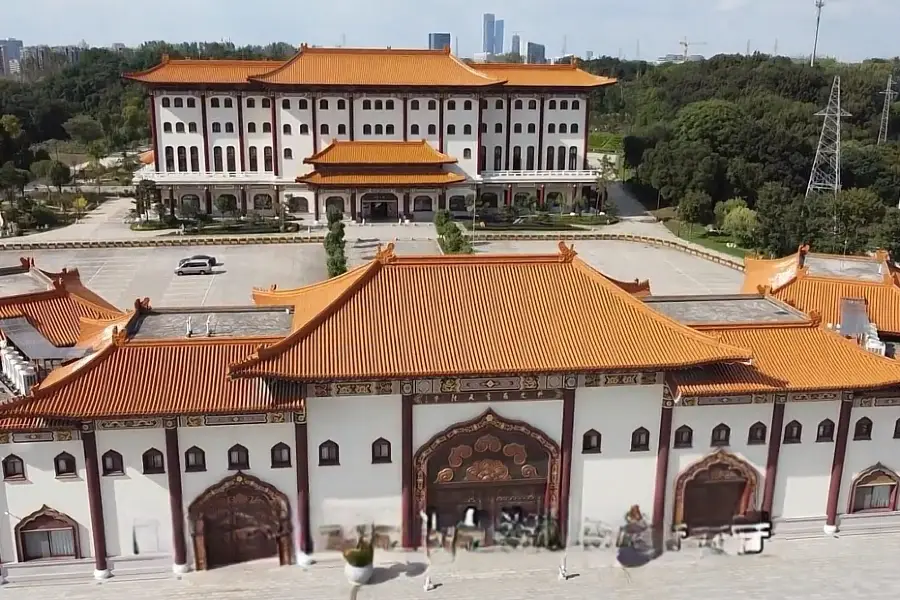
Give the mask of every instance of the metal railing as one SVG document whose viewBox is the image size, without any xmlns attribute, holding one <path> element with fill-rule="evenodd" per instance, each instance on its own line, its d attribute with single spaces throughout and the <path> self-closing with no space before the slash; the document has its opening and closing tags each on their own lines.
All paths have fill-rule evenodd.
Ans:
<svg viewBox="0 0 900 600">
<path fill-rule="evenodd" d="M 569 182 L 573 183 L 582 182 L 589 183 L 595 181 L 601 173 L 596 170 L 574 170 L 570 171 L 564 170 L 531 170 L 529 171 L 485 171 L 481 173 L 481 178 L 484 183 L 525 181 L 554 182 Z"/>
</svg>

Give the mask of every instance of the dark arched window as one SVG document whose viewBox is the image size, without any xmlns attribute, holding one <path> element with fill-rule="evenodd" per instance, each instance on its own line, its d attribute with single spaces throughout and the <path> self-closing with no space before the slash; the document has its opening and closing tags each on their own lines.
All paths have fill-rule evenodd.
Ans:
<svg viewBox="0 0 900 600">
<path fill-rule="evenodd" d="M 494 146 L 494 154 L 493 167 L 494 171 L 498 171 L 502 170 L 502 146 Z"/>
<path fill-rule="evenodd" d="M 249 108 L 255 108 L 255 100 L 252 98 L 248 98 L 246 102 L 246 107 Z"/>
<path fill-rule="evenodd" d="M 163 132 L 166 133 L 171 133 L 172 131 L 172 124 L 168 122 L 164 122 L 166 123 L 163 123 Z"/>
<path fill-rule="evenodd" d="M 894 439 L 900 439 L 900 419 L 898 419 L 895 423 L 894 431 L 893 436 Z"/>
<path fill-rule="evenodd" d="M 116 475 L 120 475 L 124 474 L 124 465 L 122 455 L 114 450 L 109 450 L 102 455 L 101 462 L 102 474 L 105 476 Z"/>
<path fill-rule="evenodd" d="M 471 135 L 472 133 L 472 126 L 469 124 L 467 124 L 463 126 L 463 134 L 466 135 Z"/>
<path fill-rule="evenodd" d="M 173 147 L 167 146 L 164 151 L 165 157 L 165 170 L 168 172 L 175 172 L 175 152 Z"/>
<path fill-rule="evenodd" d="M 529 101 L 528 108 L 531 110 L 536 110 L 537 108 L 537 101 L 533 99 Z"/>
<path fill-rule="evenodd" d="M 829 419 L 825 419 L 818 424 L 817 429 L 816 442 L 834 442 L 834 436 L 835 426 L 833 421 Z"/>
<path fill-rule="evenodd" d="M 228 470 L 246 470 L 250 468 L 249 457 L 249 452 L 245 447 L 237 443 L 228 450 Z"/>
<path fill-rule="evenodd" d="M 377 110 L 383 110 L 383 104 L 382 100 L 375 100 L 374 103 L 374 109 Z"/>
<path fill-rule="evenodd" d="M 185 451 L 185 472 L 197 472 L 206 471 L 205 452 L 198 447 L 194 446 Z"/>
<path fill-rule="evenodd" d="M 271 108 L 271 102 L 269 98 L 263 98 L 261 101 L 261 108 Z"/>
<path fill-rule="evenodd" d="M 856 423 L 854 429 L 854 435 L 853 439 L 856 441 L 867 440 L 871 440 L 873 424 L 871 420 L 867 417 L 861 417 Z"/>
<path fill-rule="evenodd" d="M 756 422 L 749 428 L 747 445 L 761 445 L 766 443 L 767 428 L 765 424 L 761 422 Z"/>
<path fill-rule="evenodd" d="M 470 148 L 464 148 L 463 153 L 463 158 L 466 159 L 471 159 L 472 155 L 472 152 Z"/>
<path fill-rule="evenodd" d="M 455 135 L 456 131 L 456 129 L 455 125 L 451 124 L 447 126 L 447 134 L 450 135 Z"/>
<path fill-rule="evenodd" d="M 448 100 L 446 104 L 446 107 L 448 111 L 452 111 L 456 109 L 456 104 L 454 100 Z"/>
<path fill-rule="evenodd" d="M 567 124 L 563 123 L 559 125 L 558 130 L 560 134 L 564 134 L 568 132 Z"/>
<path fill-rule="evenodd" d="M 693 433 L 691 428 L 686 425 L 682 425 L 675 430 L 673 445 L 674 448 L 692 448 L 692 439 Z"/>
<path fill-rule="evenodd" d="M 329 104 L 327 99 L 321 99 L 319 102 L 319 109 L 324 110 L 328 110 Z"/>
<path fill-rule="evenodd" d="M 338 124 L 338 128 L 337 131 L 338 135 L 346 135 L 347 131 L 346 125 L 344 124 Z"/>
<path fill-rule="evenodd" d="M 188 172 L 187 153 L 187 149 L 183 146 L 177 148 L 178 168 L 179 172 Z"/>
<path fill-rule="evenodd" d="M 410 110 L 419 110 L 419 101 L 414 99 L 410 101 Z"/>
<path fill-rule="evenodd" d="M 54 466 L 57 477 L 76 476 L 76 462 L 74 456 L 66 452 L 63 452 L 56 456 L 54 460 Z"/>
<path fill-rule="evenodd" d="M 495 133 L 502 133 L 503 128 L 502 124 L 498 122 L 497 124 L 496 122 L 494 129 Z"/>
<path fill-rule="evenodd" d="M 283 127 L 283 134 L 286 135 L 292 135 L 292 128 L 290 124 L 284 124 Z"/>
<path fill-rule="evenodd" d="M 327 124 L 322 123 L 320 127 L 320 134 L 324 135 L 328 135 L 329 133 L 329 128 L 328 124 Z"/>
<path fill-rule="evenodd" d="M 372 133 L 372 129 L 371 125 L 367 124 L 363 124 L 363 135 L 371 135 Z"/>
<path fill-rule="evenodd" d="M 533 123 L 529 123 L 527 126 L 527 133 L 532 134 L 536 133 L 536 125 Z"/>
<path fill-rule="evenodd" d="M 174 101 L 174 107 L 177 108 L 181 108 L 184 106 L 183 99 L 181 98 L 175 98 Z"/>
<path fill-rule="evenodd" d="M 376 124 L 374 129 L 375 135 L 383 135 L 384 132 L 383 127 L 381 124 Z"/>
<path fill-rule="evenodd" d="M 291 450 L 289 446 L 283 442 L 279 442 L 271 448 L 271 468 L 287 468 L 291 467 Z"/>
<path fill-rule="evenodd" d="M 319 445 L 319 466 L 334 466 L 339 465 L 339 448 L 337 444 L 330 440 L 328 440 Z"/>
<path fill-rule="evenodd" d="M 591 429 L 583 434 L 582 449 L 582 453 L 587 454 L 600 453 L 602 445 L 602 438 L 600 433 L 593 429 Z"/>
<path fill-rule="evenodd" d="M 248 133 L 255 133 L 256 131 L 256 124 L 253 122 L 248 122 L 247 125 L 247 129 Z"/>
<path fill-rule="evenodd" d="M 555 124 L 551 123 L 549 124 L 548 125 L 548 133 L 555 133 Z"/>
<path fill-rule="evenodd" d="M 514 146 L 512 156 L 512 170 L 517 171 L 522 170 L 522 165 L 521 146 Z"/>
<path fill-rule="evenodd" d="M 171 106 L 171 102 L 169 98 L 167 97 L 163 97 L 161 101 L 161 106 L 165 108 L 169 108 Z"/>
<path fill-rule="evenodd" d="M 535 146 L 528 146 L 526 152 L 526 170 L 535 170 Z"/>
<path fill-rule="evenodd" d="M 283 158 L 287 160 L 292 160 L 293 158 L 293 153 L 291 148 L 284 148 L 283 151 Z"/>
<path fill-rule="evenodd" d="M 343 99 L 339 99 L 337 102 L 337 109 L 340 110 L 345 110 L 346 108 L 346 101 Z"/>
<path fill-rule="evenodd" d="M 473 105 L 471 100 L 465 100 L 464 103 L 464 110 L 468 111 L 472 110 Z"/>
<path fill-rule="evenodd" d="M 185 127 L 184 123 L 180 122 L 176 124 L 175 129 L 176 133 L 184 133 L 185 131 Z"/>
<path fill-rule="evenodd" d="M 190 163 L 192 172 L 200 172 L 199 148 L 196 146 L 191 146 L 190 149 Z"/>
<path fill-rule="evenodd" d="M 523 106 L 523 102 L 521 99 L 517 99 L 514 104 L 514 105 L 515 110 L 522 110 L 524 105 Z"/>
<path fill-rule="evenodd" d="M 234 146 L 228 146 L 226 149 L 226 154 L 227 172 L 236 172 L 236 152 Z"/>
<path fill-rule="evenodd" d="M 218 146 L 213 148 L 213 154 L 214 172 L 222 172 L 224 169 L 223 157 L 222 148 Z"/>
<path fill-rule="evenodd" d="M 267 172 L 272 172 L 274 164 L 273 149 L 269 145 L 264 148 L 264 170 Z"/>
<path fill-rule="evenodd" d="M 577 123 L 572 123 L 569 129 L 569 132 L 573 134 L 578 133 L 579 129 Z"/>
<path fill-rule="evenodd" d="M 233 108 L 233 102 L 232 98 L 226 98 L 224 99 L 223 100 L 223 107 L 226 108 Z"/>
<path fill-rule="evenodd" d="M 555 154 L 554 155 L 555 150 L 553 146 L 548 146 L 546 150 L 546 160 L 545 167 L 548 171 L 553 169 L 554 158 Z"/>
<path fill-rule="evenodd" d="M 283 99 L 282 104 L 282 108 L 288 111 L 291 107 L 290 100 L 288 99 Z"/>
<path fill-rule="evenodd" d="M 410 127 L 410 135 L 419 135 L 420 130 L 418 124 L 412 124 Z"/>
<path fill-rule="evenodd" d="M 568 110 L 568 101 L 566 100 L 561 100 L 559 104 L 560 111 L 561 110 Z"/>
<path fill-rule="evenodd" d="M 271 123 L 265 121 L 262 125 L 262 129 L 263 133 L 271 133 Z"/>
<path fill-rule="evenodd" d="M 436 135 L 437 133 L 436 129 L 436 125 L 432 124 L 428 124 L 428 135 Z"/>
<path fill-rule="evenodd" d="M 515 123 L 513 126 L 513 133 L 518 133 L 516 134 L 522 133 L 522 124 L 520 123 Z"/>
<path fill-rule="evenodd" d="M 395 129 L 394 125 L 390 124 L 389 124 L 385 126 L 385 133 L 388 135 L 392 135 L 395 133 Z"/>
<path fill-rule="evenodd" d="M 213 122 L 211 125 L 211 131 L 214 133 L 221 133 L 221 123 L 217 122 Z"/>
<path fill-rule="evenodd" d="M 365 99 L 364 99 L 362 103 L 362 109 L 365 110 L 371 110 L 372 106 L 372 104 L 371 100 Z"/>
<path fill-rule="evenodd" d="M 649 451 L 649 445 L 650 435 L 648 430 L 644 427 L 640 427 L 634 431 L 631 436 L 631 451 Z"/>
<path fill-rule="evenodd" d="M 580 108 L 580 104 L 578 100 L 573 100 L 571 106 L 572 110 L 577 110 Z"/>
<path fill-rule="evenodd" d="M 555 110 L 556 108 L 556 100 L 550 100 L 548 104 L 548 109 L 551 110 Z"/>
<path fill-rule="evenodd" d="M 15 455 L 11 454 L 4 458 L 2 462 L 4 479 L 19 480 L 23 480 L 25 477 L 23 460 Z"/>
<path fill-rule="evenodd" d="M 298 103 L 298 109 L 301 110 L 308 110 L 308 100 L 306 99 L 300 99 Z"/>
<path fill-rule="evenodd" d="M 225 127 L 225 132 L 228 133 L 234 133 L 234 124 L 231 122 L 226 122 Z"/>
<path fill-rule="evenodd" d="M 578 161 L 577 146 L 570 146 L 569 151 L 568 170 L 578 170 Z"/>
<path fill-rule="evenodd" d="M 389 441 L 383 438 L 378 438 L 372 443 L 371 452 L 371 462 L 374 464 L 391 463 L 391 445 Z"/>
<path fill-rule="evenodd" d="M 710 445 L 715 447 L 726 446 L 730 444 L 730 428 L 726 425 L 722 423 L 714 427 L 712 431 Z"/>
<path fill-rule="evenodd" d="M 428 103 L 428 110 L 432 110 L 432 111 L 437 109 L 437 104 L 435 100 L 429 100 Z"/>
<path fill-rule="evenodd" d="M 254 172 L 258 171 L 258 149 L 254 146 L 250 146 L 248 149 L 248 166 L 250 171 Z"/>
<path fill-rule="evenodd" d="M 802 426 L 797 420 L 793 420 L 785 426 L 783 441 L 786 444 L 790 444 L 801 443 L 802 439 Z"/>
<path fill-rule="evenodd" d="M 309 128 L 308 124 L 304 123 L 299 126 L 299 133 L 302 135 L 308 135 L 309 133 Z"/>
<path fill-rule="evenodd" d="M 557 147 L 557 170 L 561 171 L 565 170 L 566 166 L 566 147 L 561 145 Z"/>
<path fill-rule="evenodd" d="M 495 109 L 500 110 L 502 110 L 504 106 L 503 101 L 499 99 L 495 101 Z"/>
<path fill-rule="evenodd" d="M 189 122 L 188 125 L 188 132 L 191 133 L 197 133 L 197 126 L 196 122 Z"/>
<path fill-rule="evenodd" d="M 165 472 L 165 466 L 163 453 L 155 448 L 152 448 L 143 453 L 142 458 L 143 474 L 159 474 Z"/>
</svg>

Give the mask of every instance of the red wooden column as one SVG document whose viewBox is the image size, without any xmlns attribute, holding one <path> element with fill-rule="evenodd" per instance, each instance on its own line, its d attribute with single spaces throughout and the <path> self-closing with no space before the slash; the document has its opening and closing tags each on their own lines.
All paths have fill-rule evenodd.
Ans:
<svg viewBox="0 0 900 600">
<path fill-rule="evenodd" d="M 478 102 L 479 102 L 477 130 L 477 143 L 476 156 L 477 160 L 476 171 L 479 175 L 482 171 L 481 166 L 483 158 L 482 143 L 483 137 L 483 119 L 484 105 L 486 101 L 483 97 L 479 97 Z"/>
<path fill-rule="evenodd" d="M 352 95 L 347 98 L 348 106 L 348 120 L 349 140 L 351 141 L 355 140 L 354 103 L 354 99 Z M 404 141 L 406 139 L 404 136 Z M 405 116 L 405 110 L 404 113 Z"/>
<path fill-rule="evenodd" d="M 589 166 L 588 153 L 590 116 L 591 110 L 590 95 L 588 94 L 585 98 L 585 108 L 584 131 L 584 143 L 583 170 L 589 170 Z"/>
<path fill-rule="evenodd" d="M 402 548 L 411 549 L 416 546 L 417 518 L 413 496 L 413 405 L 413 397 L 409 395 L 403 395 L 401 413 L 401 477 L 402 485 L 401 506 L 402 514 L 401 536 Z"/>
<path fill-rule="evenodd" d="M 408 141 L 408 97 L 404 96 L 402 101 L 403 109 L 403 141 Z"/>
<path fill-rule="evenodd" d="M 561 456 L 560 499 L 558 522 L 559 529 L 562 541 L 566 545 L 569 523 L 569 511 L 571 488 L 571 476 L 573 453 L 573 448 L 575 401 L 575 389 L 564 389 L 563 394 L 562 426 L 560 450 Z"/>
<path fill-rule="evenodd" d="M 317 99 L 314 95 L 310 97 L 311 109 L 311 123 L 313 147 L 313 154 L 318 153 L 318 142 L 319 136 L 317 122 Z M 351 129 L 353 125 L 351 121 Z"/>
<path fill-rule="evenodd" d="M 279 126 L 277 116 L 277 108 L 276 104 L 277 100 L 276 95 L 272 94 L 270 102 L 271 106 L 272 137 L 273 159 L 273 170 L 275 177 L 278 177 L 280 172 L 279 166 L 280 158 L 278 131 Z"/>
<path fill-rule="evenodd" d="M 314 550 L 311 533 L 309 478 L 308 436 L 306 416 L 305 412 L 294 412 L 295 438 L 295 452 L 297 489 L 298 495 L 297 505 L 298 529 L 296 533 L 298 541 L 298 564 L 311 564 L 310 556 Z"/>
<path fill-rule="evenodd" d="M 245 136 L 244 131 L 243 108 L 244 98 L 242 94 L 237 94 L 237 112 L 239 144 L 240 171 L 243 172 L 246 170 L 245 157 Z"/>
<path fill-rule="evenodd" d="M 545 187 L 542 183 L 537 189 L 537 205 L 542 208 L 544 204 Z"/>
<path fill-rule="evenodd" d="M 176 418 L 168 418 L 164 420 L 165 436 L 166 468 L 172 525 L 173 547 L 173 571 L 177 574 L 186 573 L 188 569 L 187 563 L 185 523 L 182 481 L 182 471 Z"/>
<path fill-rule="evenodd" d="M 667 389 L 664 393 L 661 411 L 657 449 L 657 456 L 652 518 L 652 535 L 654 547 L 657 552 L 662 552 L 665 538 L 665 513 L 668 483 L 668 471 L 671 442 L 672 426 L 674 403 Z"/>
<path fill-rule="evenodd" d="M 105 579 L 110 577 L 107 559 L 107 548 L 105 536 L 105 525 L 100 480 L 99 464 L 97 451 L 96 436 L 92 423 L 82 423 L 82 443 L 85 462 L 85 477 L 87 485 L 89 508 L 94 555 L 94 578 L 99 579 Z"/>
<path fill-rule="evenodd" d="M 770 519 L 773 506 L 778 463 L 783 433 L 783 428 L 786 396 L 776 395 L 769 433 L 769 440 L 763 496 L 762 511 L 768 514 Z"/>
<path fill-rule="evenodd" d="M 826 524 L 824 528 L 826 534 L 834 534 L 837 530 L 836 522 L 837 516 L 837 508 L 844 466 L 853 398 L 852 393 L 844 392 L 842 397 L 834 449 L 834 453 L 826 509 Z"/>
<path fill-rule="evenodd" d="M 156 172 L 160 172 L 160 159 L 157 117 L 156 100 L 156 96 L 151 91 L 150 100 L 152 140 L 152 149 L 154 153 L 154 164 Z"/>
<path fill-rule="evenodd" d="M 511 184 L 507 184 L 504 193 L 504 200 L 506 206 L 511 206 L 512 202 L 512 188 Z"/>
<path fill-rule="evenodd" d="M 538 129 L 537 160 L 537 169 L 538 171 L 542 170 L 544 150 L 543 149 L 544 125 L 545 96 L 541 94 L 539 105 L 540 109 Z"/>
<path fill-rule="evenodd" d="M 506 99 L 506 133 L 504 154 L 505 156 L 504 170 L 510 170 L 510 160 L 511 150 L 510 146 L 511 142 L 511 130 L 512 96 L 507 94 Z"/>
<path fill-rule="evenodd" d="M 207 98 L 206 94 L 201 94 L 200 98 L 201 104 L 201 123 L 204 148 L 204 163 L 206 172 L 212 172 L 213 170 L 210 160 L 210 150 L 208 125 L 207 102 Z"/>
<path fill-rule="evenodd" d="M 444 153 L 444 104 L 445 100 L 442 94 L 438 96 L 439 120 L 438 128 L 439 140 L 439 152 Z"/>
</svg>

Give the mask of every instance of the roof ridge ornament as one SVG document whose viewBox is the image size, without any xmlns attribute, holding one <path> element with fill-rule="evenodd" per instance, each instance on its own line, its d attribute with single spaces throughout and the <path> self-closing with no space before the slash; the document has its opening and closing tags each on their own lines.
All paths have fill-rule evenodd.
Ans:
<svg viewBox="0 0 900 600">
<path fill-rule="evenodd" d="M 380 243 L 379 245 L 374 259 L 382 264 L 389 264 L 395 261 L 397 257 L 394 252 L 395 246 L 393 241 L 383 246 Z"/>
<path fill-rule="evenodd" d="M 822 315 L 820 311 L 814 310 L 808 313 L 810 320 L 811 324 L 816 327 L 820 326 L 822 321 Z"/>
<path fill-rule="evenodd" d="M 151 306 L 149 297 L 135 299 L 134 304 L 134 308 L 135 312 L 139 313 L 147 311 L 151 309 Z"/>
<path fill-rule="evenodd" d="M 578 255 L 574 248 L 574 244 L 566 245 L 564 241 L 560 240 L 558 244 L 560 255 L 560 262 L 569 263 Z"/>
</svg>

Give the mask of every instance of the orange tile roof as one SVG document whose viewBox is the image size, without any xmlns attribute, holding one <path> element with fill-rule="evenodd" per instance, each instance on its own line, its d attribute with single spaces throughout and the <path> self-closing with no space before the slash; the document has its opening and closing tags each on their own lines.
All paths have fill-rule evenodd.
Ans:
<svg viewBox="0 0 900 600">
<path fill-rule="evenodd" d="M 417 173 L 406 173 L 387 170 L 381 172 L 369 171 L 354 173 L 324 173 L 316 171 L 296 178 L 297 182 L 315 186 L 337 186 L 341 187 L 352 186 L 385 187 L 424 186 L 441 186 L 459 183 L 466 181 L 466 177 L 462 175 L 444 171 Z"/>
<path fill-rule="evenodd" d="M 452 86 L 481 87 L 501 84 L 502 81 L 480 72 L 456 58 L 448 50 L 350 48 L 323 48 L 301 45 L 300 51 L 292 58 L 278 68 L 268 73 L 255 76 L 250 80 L 270 84 L 307 85 L 375 86 Z"/>
<path fill-rule="evenodd" d="M 82 285 L 77 270 L 64 270 L 58 273 L 43 271 L 34 268 L 34 262 L 30 261 L 31 267 L 38 277 L 45 278 L 48 283 L 48 291 L 14 295 L 0 298 L 0 319 L 23 317 L 49 341 L 57 347 L 74 346 L 80 338 L 81 318 L 96 319 L 110 319 L 119 317 L 124 313 Z"/>
<path fill-rule="evenodd" d="M 497 79 L 504 80 L 506 86 L 523 87 L 596 87 L 614 84 L 617 80 L 612 78 L 594 75 L 580 69 L 574 62 L 569 64 L 546 65 L 542 64 L 500 63 L 483 63 L 471 64 L 474 68 Z"/>
<path fill-rule="evenodd" d="M 440 165 L 457 163 L 456 159 L 434 149 L 426 140 L 414 141 L 341 141 L 335 140 L 325 148 L 305 159 L 303 163 L 318 165 L 371 165 L 375 166 L 396 165 Z"/>
<path fill-rule="evenodd" d="M 228 369 L 232 377 L 264 376 L 309 381 L 517 373 L 559 373 L 678 368 L 721 361 L 750 359 L 749 351 L 719 342 L 657 313 L 579 259 L 562 243 L 560 255 L 520 255 L 394 256 L 392 245 L 381 251 L 373 261 L 347 274 L 348 280 L 334 280 L 340 291 L 328 291 L 328 281 L 312 292 L 305 288 L 298 289 L 295 311 L 305 313 L 299 327 L 284 340 L 264 348 Z M 281 293 L 277 302 L 289 302 L 289 293 Z M 326 299 L 311 301 L 314 294 L 325 294 Z"/>
<path fill-rule="evenodd" d="M 855 342 L 819 327 L 815 320 L 807 323 L 729 327 L 697 327 L 702 331 L 715 336 L 724 343 L 751 349 L 753 356 L 752 364 L 720 364 L 676 372 L 670 375 L 681 396 L 724 396 L 757 393 L 876 389 L 900 384 L 900 362 L 865 351 Z"/>
<path fill-rule="evenodd" d="M 644 298 L 651 295 L 650 281 L 636 279 L 632 281 L 622 281 L 607 277 L 612 282 L 622 289 L 638 298 Z"/>
<path fill-rule="evenodd" d="M 0 432 L 32 432 L 51 429 L 67 429 L 80 428 L 80 423 L 62 420 L 37 418 L 6 417 L 0 419 Z"/>
<path fill-rule="evenodd" d="M 248 78 L 272 71 L 283 65 L 284 61 L 250 60 L 182 59 L 171 60 L 165 54 L 161 63 L 147 70 L 125 74 L 124 78 L 142 83 L 171 84 L 189 83 L 204 84 L 248 84 Z"/>
<path fill-rule="evenodd" d="M 841 256 L 811 253 L 804 246 L 798 253 L 776 260 L 755 259 L 749 258 L 745 260 L 745 278 L 742 289 L 746 293 L 765 292 L 809 314 L 816 313 L 821 319 L 822 324 L 841 323 L 841 300 L 847 298 L 866 299 L 868 318 L 882 332 L 900 336 L 900 290 L 886 253 L 880 252 L 872 257 Z M 802 266 L 806 258 L 836 260 L 851 265 L 856 264 L 877 268 L 881 275 L 870 279 L 861 279 L 850 276 L 826 276 L 810 272 L 809 266 Z"/>
<path fill-rule="evenodd" d="M 147 151 L 143 152 L 138 156 L 138 160 L 140 164 L 145 165 L 150 165 L 155 163 L 155 153 L 152 149 Z"/>
<path fill-rule="evenodd" d="M 187 414 L 225 414 L 245 412 L 288 411 L 302 408 L 302 400 L 298 390 L 293 390 L 285 400 L 272 400 L 271 390 L 287 389 L 262 385 L 259 381 L 227 378 L 226 369 L 229 364 L 243 359 L 262 344 L 278 341 L 271 338 L 243 339 L 211 338 L 142 341 L 124 340 L 122 336 L 115 336 L 95 353 L 53 370 L 28 396 L 0 407 L 0 415 L 22 417 L 47 417 L 79 419 L 156 416 Z M 193 369 L 176 378 L 171 375 L 184 369 L 184 365 L 203 365 L 202 369 Z"/>
</svg>

